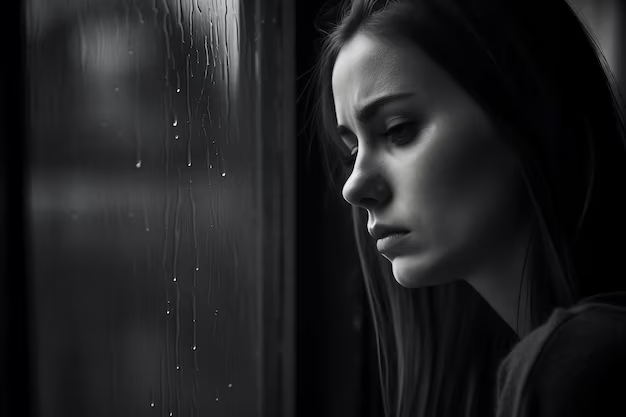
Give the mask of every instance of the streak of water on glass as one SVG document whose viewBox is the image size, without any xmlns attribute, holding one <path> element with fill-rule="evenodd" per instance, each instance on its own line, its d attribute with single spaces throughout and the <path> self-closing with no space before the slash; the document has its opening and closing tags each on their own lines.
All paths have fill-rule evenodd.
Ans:
<svg viewBox="0 0 626 417">
<path fill-rule="evenodd" d="M 204 46 L 206 63 L 204 75 L 204 79 L 206 79 L 207 75 L 208 68 L 210 65 L 210 61 L 208 47 L 208 38 L 206 34 L 204 36 Z M 204 87 L 204 80 L 203 82 L 203 89 Z"/>
<path fill-rule="evenodd" d="M 159 391 L 160 395 L 159 399 L 160 405 L 160 409 L 163 413 L 165 411 L 166 397 L 165 377 L 166 369 L 166 363 L 164 354 L 163 349 L 161 349 L 160 362 L 160 382 Z"/>
<path fill-rule="evenodd" d="M 178 23 L 180 30 L 181 40 L 182 44 L 185 44 L 184 28 L 183 21 L 183 14 L 184 16 L 183 5 L 182 0 L 178 0 L 178 20 L 177 24 Z"/>
<path fill-rule="evenodd" d="M 193 32 L 193 23 L 194 19 L 193 18 L 194 10 L 193 1 L 190 1 L 189 8 L 189 13 L 188 17 L 189 23 L 190 46 L 190 48 L 193 48 L 194 35 Z"/>
<path fill-rule="evenodd" d="M 207 113 L 206 113 L 209 119 L 210 128 L 211 127 L 213 127 L 213 123 L 211 115 L 210 104 L 211 96 L 209 93 L 207 96 L 207 103 L 206 107 Z M 214 70 L 212 68 L 211 73 L 211 77 L 213 77 Z"/>
<path fill-rule="evenodd" d="M 136 144 L 136 152 L 137 168 L 141 167 L 142 142 L 141 133 L 141 115 L 139 111 L 140 107 L 139 97 L 140 99 L 139 90 L 139 54 L 135 54 L 134 57 L 135 74 L 134 75 L 135 82 L 134 97 L 134 120 Z"/>
<path fill-rule="evenodd" d="M 233 251 L 234 269 L 235 291 L 236 292 L 238 292 L 239 284 L 239 265 L 238 252 L 235 247 Z"/>
<path fill-rule="evenodd" d="M 179 350 L 180 328 L 180 298 L 181 296 L 180 291 L 180 287 L 177 282 L 176 287 L 176 343 L 175 347 L 176 363 L 176 369 L 179 370 L 180 368 L 180 354 Z"/>
<path fill-rule="evenodd" d="M 162 0 L 164 5 L 163 21 L 162 26 L 163 31 L 165 40 L 167 56 L 166 61 L 166 80 L 168 72 L 167 69 L 169 63 L 172 56 L 171 53 L 170 44 L 169 40 L 170 34 L 167 27 L 169 19 L 170 14 L 170 10 L 168 0 Z"/>
<path fill-rule="evenodd" d="M 144 23 L 144 18 L 141 10 L 138 4 L 135 3 L 135 8 L 139 21 L 139 23 L 143 25 Z"/>
<path fill-rule="evenodd" d="M 224 4 L 225 4 L 224 22 L 224 35 L 225 55 L 226 59 L 224 65 L 226 66 L 224 70 L 223 79 L 224 81 L 224 75 L 226 78 L 226 91 L 227 109 L 228 107 L 227 114 L 227 119 L 228 121 L 229 104 L 228 99 L 229 101 L 229 95 L 228 90 L 229 92 L 228 79 L 228 71 L 230 55 L 229 51 L 228 42 L 228 0 L 226 0 Z M 228 135 L 227 137 L 227 143 L 228 141 Z"/>
<path fill-rule="evenodd" d="M 87 63 L 87 48 L 86 43 L 85 24 L 83 15 L 79 13 L 78 18 L 78 27 L 80 35 L 81 49 L 81 68 L 83 75 L 86 73 Z"/>
<path fill-rule="evenodd" d="M 146 232 L 150 232 L 149 219 L 147 208 L 145 194 L 143 194 L 142 197 L 142 206 L 144 221 L 144 228 Z"/>
<path fill-rule="evenodd" d="M 235 32 L 236 38 L 235 43 L 236 45 L 240 45 L 239 32 L 239 18 L 235 18 L 234 20 L 235 26 Z"/>
<path fill-rule="evenodd" d="M 187 165 L 191 167 L 191 136 L 192 124 L 191 122 L 192 118 L 190 96 L 189 89 L 190 77 L 189 78 L 190 70 L 190 56 L 191 55 L 187 54 L 186 58 L 186 73 L 187 79 L 186 77 L 187 86 L 186 84 L 187 91 L 186 95 L 187 113 L 187 130 L 188 134 L 187 143 Z"/>
<path fill-rule="evenodd" d="M 219 33 L 220 35 L 219 26 L 219 21 L 217 18 L 218 17 L 216 13 L 216 23 L 215 22 L 216 30 L 216 48 L 219 54 L 220 48 L 220 40 Z"/>
<path fill-rule="evenodd" d="M 215 318 L 213 324 L 213 336 L 214 340 L 216 338 L 218 322 L 217 316 L 219 315 L 219 311 L 217 308 L 214 313 Z M 219 279 L 219 271 L 218 273 L 218 281 Z"/>
<path fill-rule="evenodd" d="M 198 416 L 200 415 L 199 410 L 199 404 L 197 400 L 198 393 L 199 391 L 199 387 L 197 377 L 194 381 L 194 386 L 192 392 L 192 407 L 193 405 L 192 411 L 192 415 Z"/>
<path fill-rule="evenodd" d="M 194 257 L 195 263 L 193 285 L 194 291 L 197 287 L 196 274 L 199 270 L 199 256 L 198 251 L 197 228 L 197 214 L 195 201 L 193 195 L 192 185 L 192 181 L 190 177 L 189 184 L 189 192 L 190 200 L 192 211 L 192 224 L 193 228 L 194 248 Z M 195 317 L 195 311 L 194 314 Z"/>
<path fill-rule="evenodd" d="M 199 269 L 199 259 L 197 233 L 197 213 L 195 201 L 193 195 L 192 184 L 192 180 L 190 177 L 189 184 L 189 195 L 191 204 L 192 212 L 194 247 L 195 267 L 193 273 L 192 309 L 193 333 L 193 346 L 192 346 L 194 361 L 194 388 L 192 392 L 192 402 L 193 410 L 197 411 L 197 415 L 199 415 L 198 403 L 197 402 L 196 397 L 198 390 L 198 376 L 197 372 L 199 371 L 198 365 L 197 338 L 197 276 Z"/>
<path fill-rule="evenodd" d="M 206 67 L 204 77 L 202 81 L 200 94 L 197 102 L 196 103 L 196 107 L 194 113 L 194 114 L 198 115 L 199 107 L 204 95 L 204 89 L 206 78 Z M 204 122 L 205 114 L 202 114 L 201 125 L 204 130 Z"/>
<path fill-rule="evenodd" d="M 170 342 L 169 344 L 170 336 L 170 322 L 169 318 L 166 322 L 166 332 L 165 336 L 166 354 L 166 375 L 167 379 L 168 401 L 168 405 L 170 412 L 170 416 L 172 413 L 172 388 L 171 361 Z M 169 313 L 169 301 L 168 299 L 168 315 Z"/>
<path fill-rule="evenodd" d="M 211 185 L 211 180 L 210 169 L 212 169 L 212 165 L 210 161 L 210 151 L 208 146 L 207 144 L 206 151 L 207 169 L 208 182 L 209 188 L 212 184 Z"/>
<path fill-rule="evenodd" d="M 221 76 L 220 78 L 222 82 L 225 82 L 225 79 L 227 71 L 227 59 L 229 58 L 224 59 L 223 57 L 219 60 L 221 60 Z"/>
<path fill-rule="evenodd" d="M 174 233 L 174 250 L 172 272 L 175 278 L 178 274 L 178 258 L 180 246 L 180 237 L 181 233 L 180 222 L 180 213 L 182 202 L 181 193 L 182 195 L 180 184 L 178 187 L 175 216 Z M 180 301 L 180 289 L 177 281 L 176 286 L 177 297 L 176 308 L 176 340 L 175 346 L 176 368 L 179 369 L 180 358 L 179 355 L 180 320 L 179 319 L 180 313 L 179 309 Z M 178 169 L 179 179 L 180 177 L 180 169 Z"/>
<path fill-rule="evenodd" d="M 150 407 L 155 407 L 154 391 L 151 387 L 150 392 Z"/>
<path fill-rule="evenodd" d="M 215 67 L 216 63 L 216 54 L 214 48 L 213 30 L 213 26 L 214 28 L 212 17 L 210 12 L 209 15 L 209 21 L 210 25 L 209 34 L 210 38 L 211 54 L 213 58 L 213 67 Z"/>
<path fill-rule="evenodd" d="M 183 385 L 183 372 L 181 369 L 178 373 L 178 385 L 176 391 L 176 403 L 177 415 L 181 416 L 182 414 L 181 409 L 182 403 L 181 405 L 180 394 L 181 388 Z"/>
<path fill-rule="evenodd" d="M 226 84 L 225 87 L 226 111 L 227 128 L 226 135 L 226 142 L 228 145 L 230 138 L 230 115 L 231 111 L 230 94 L 229 70 L 230 56 L 228 41 L 228 18 L 228 0 L 225 3 L 225 7 L 226 11 L 224 17 L 224 28 L 225 34 L 224 39 L 226 60 L 225 61 L 225 67 L 223 70 Z"/>
<path fill-rule="evenodd" d="M 156 28 L 158 24 L 158 14 L 159 10 L 157 4 L 157 0 L 153 0 L 152 9 L 153 11 L 154 21 L 153 23 Z"/>
<path fill-rule="evenodd" d="M 211 231 L 213 228 L 213 220 L 214 216 L 213 211 L 213 205 L 209 203 L 209 224 L 207 228 L 206 237 L 205 247 L 206 247 L 205 255 L 208 259 L 209 270 L 209 274 L 207 296 L 207 301 L 208 305 L 211 305 L 212 285 L 213 281 L 211 278 L 213 275 L 213 270 L 214 266 L 213 259 L 213 253 L 211 245 L 209 243 L 210 241 Z"/>
<path fill-rule="evenodd" d="M 128 36 L 130 32 L 130 28 L 129 15 L 130 13 L 128 3 L 124 2 L 124 16 L 125 26 L 124 30 L 125 30 L 124 34 L 126 34 L 127 46 L 127 50 L 131 49 L 129 48 L 131 40 L 131 36 Z"/>
</svg>

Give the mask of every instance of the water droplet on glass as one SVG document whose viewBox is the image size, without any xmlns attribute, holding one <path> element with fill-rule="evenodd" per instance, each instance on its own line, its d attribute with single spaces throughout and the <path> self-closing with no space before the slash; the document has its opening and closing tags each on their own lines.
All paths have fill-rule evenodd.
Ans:
<svg viewBox="0 0 626 417">
<path fill-rule="evenodd" d="M 136 164 L 136 167 L 138 168 L 142 167 L 141 166 L 142 161 L 140 160 L 138 160 Z"/>
<path fill-rule="evenodd" d="M 190 161 L 188 164 L 188 167 L 191 167 L 192 165 L 192 164 Z"/>
<path fill-rule="evenodd" d="M 114 90 L 117 94 L 120 90 L 119 87 L 115 87 Z"/>
<path fill-rule="evenodd" d="M 155 404 L 153 401 L 150 405 L 152 406 L 150 407 L 154 407 L 155 405 Z"/>
<path fill-rule="evenodd" d="M 212 169 L 212 164 L 210 164 L 209 167 L 210 168 Z"/>
<path fill-rule="evenodd" d="M 232 383 L 227 385 L 229 386 L 227 387 L 232 388 Z"/>
<path fill-rule="evenodd" d="M 168 311 L 167 309 L 166 314 L 169 315 L 170 313 L 169 309 Z"/>
<path fill-rule="evenodd" d="M 149 226 L 148 228 L 147 226 L 145 230 L 147 231 L 145 232 L 147 232 L 151 231 L 150 230 Z"/>
<path fill-rule="evenodd" d="M 176 91 L 178 93 L 180 93 L 181 89 L 179 88 L 177 88 Z"/>
<path fill-rule="evenodd" d="M 218 396 L 217 398 L 216 396 L 215 401 L 218 402 L 219 400 Z"/>
<path fill-rule="evenodd" d="M 197 346 L 193 346 L 192 349 L 194 352 L 197 348 Z"/>
<path fill-rule="evenodd" d="M 196 319 L 192 319 L 192 323 L 196 323 Z"/>
<path fill-rule="evenodd" d="M 179 122 L 175 119 L 173 123 L 173 126 L 176 127 L 178 123 Z"/>
<path fill-rule="evenodd" d="M 220 313 L 219 312 L 216 308 L 214 315 L 216 316 Z"/>
<path fill-rule="evenodd" d="M 171 417 L 173 414 L 174 413 L 170 412 L 169 415 Z"/>
<path fill-rule="evenodd" d="M 179 135 L 177 133 L 175 136 L 176 141 L 177 140 L 179 139 Z"/>
<path fill-rule="evenodd" d="M 177 282 L 177 278 L 175 277 L 173 277 L 173 282 Z"/>
<path fill-rule="evenodd" d="M 180 370 L 180 366 L 177 365 L 176 368 L 178 370 Z"/>
<path fill-rule="evenodd" d="M 222 177 L 225 177 L 226 175 L 225 171 L 223 174 L 222 172 Z"/>
<path fill-rule="evenodd" d="M 199 269 L 199 267 L 196 267 L 195 270 L 198 271 Z"/>
</svg>

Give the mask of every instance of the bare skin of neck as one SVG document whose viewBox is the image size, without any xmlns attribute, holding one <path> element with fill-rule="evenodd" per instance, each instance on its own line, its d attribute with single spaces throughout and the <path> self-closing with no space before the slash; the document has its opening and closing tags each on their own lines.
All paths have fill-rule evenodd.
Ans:
<svg viewBox="0 0 626 417">
<path fill-rule="evenodd" d="M 465 279 L 488 303 L 498 314 L 517 334 L 520 339 L 531 331 L 528 324 L 529 311 L 527 311 L 528 282 L 532 279 L 531 275 L 533 260 L 532 251 L 529 251 L 530 227 L 526 227 L 519 235 L 512 238 L 510 243 L 502 246 L 502 252 L 494 255 L 479 272 Z"/>
</svg>

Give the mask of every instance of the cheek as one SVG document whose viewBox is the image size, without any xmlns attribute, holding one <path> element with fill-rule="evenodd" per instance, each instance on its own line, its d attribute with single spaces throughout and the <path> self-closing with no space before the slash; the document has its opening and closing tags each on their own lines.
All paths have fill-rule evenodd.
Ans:
<svg viewBox="0 0 626 417">
<path fill-rule="evenodd" d="M 513 159 L 488 140 L 466 134 L 432 139 L 432 147 L 422 155 L 423 161 L 419 166 L 421 181 L 417 184 L 419 197 L 423 207 L 423 214 L 429 218 L 422 219 L 431 231 L 433 242 L 437 242 L 444 246 L 452 246 L 478 243 L 506 223 L 512 214 L 510 209 L 514 204 L 512 198 L 520 191 L 516 184 Z"/>
</svg>

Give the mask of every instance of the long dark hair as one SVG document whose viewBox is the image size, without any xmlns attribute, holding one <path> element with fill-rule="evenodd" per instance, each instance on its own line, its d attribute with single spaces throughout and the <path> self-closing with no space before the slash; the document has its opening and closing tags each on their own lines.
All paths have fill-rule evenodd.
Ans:
<svg viewBox="0 0 626 417">
<path fill-rule="evenodd" d="M 342 157 L 337 136 L 331 80 L 334 63 L 342 46 L 357 33 L 415 42 L 473 96 L 497 124 L 511 134 L 506 137 L 519 156 L 534 221 L 531 249 L 535 260 L 531 276 L 540 278 L 528 283 L 528 317 L 520 317 L 526 328 L 534 328 L 544 322 L 555 307 L 568 307 L 588 295 L 626 288 L 625 264 L 622 260 L 626 227 L 626 204 L 621 193 L 626 191 L 626 161 L 623 107 L 612 73 L 591 34 L 565 0 L 399 0 L 395 1 L 355 0 L 340 4 L 338 20 L 325 33 L 316 73 L 318 102 L 316 108 L 326 170 L 334 186 L 347 174 L 338 163 Z M 394 280 L 389 262 L 379 254 L 366 230 L 367 212 L 353 207 L 354 231 L 377 337 L 385 414 L 389 416 L 484 416 L 494 413 L 495 371 L 500 360 L 517 339 L 517 335 L 500 320 L 482 298 L 465 282 L 415 289 L 403 288 Z"/>
</svg>

